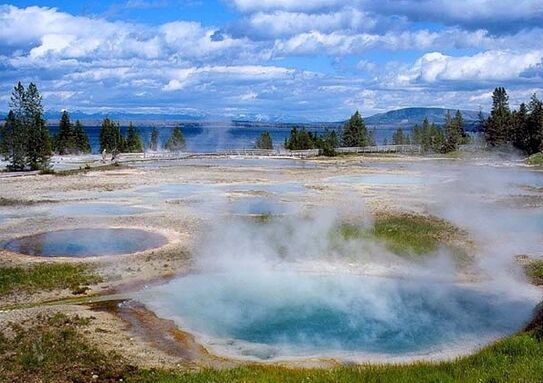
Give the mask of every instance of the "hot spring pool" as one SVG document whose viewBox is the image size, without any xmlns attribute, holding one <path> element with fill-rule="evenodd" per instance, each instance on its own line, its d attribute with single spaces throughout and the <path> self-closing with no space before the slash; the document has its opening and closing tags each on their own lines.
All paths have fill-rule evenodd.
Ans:
<svg viewBox="0 0 543 383">
<path fill-rule="evenodd" d="M 331 180 L 336 183 L 351 184 L 383 185 L 421 185 L 431 183 L 427 178 L 417 175 L 403 174 L 370 174 L 366 175 L 353 175 L 333 177 Z"/>
<path fill-rule="evenodd" d="M 537 302 L 530 298 L 514 298 L 502 293 L 492 293 L 490 288 L 470 288 L 447 284 L 344 275 L 323 275 L 271 272 L 263 273 L 254 272 L 242 275 L 212 274 L 189 275 L 139 293 L 137 299 L 159 315 L 175 320 L 180 326 L 197 335 L 202 342 L 220 354 L 261 359 L 316 356 L 330 356 L 348 359 L 372 355 L 397 357 L 441 352 L 460 347 L 474 347 L 517 330 L 528 320 Z"/>
<path fill-rule="evenodd" d="M 61 256 L 78 257 L 101 256 L 127 254 L 160 247 L 167 243 L 167 239 L 159 234 L 138 229 L 110 228 L 106 229 L 81 229 L 52 231 L 6 241 L 2 247 L 8 250 L 28 255 L 50 257 Z"/>
<path fill-rule="evenodd" d="M 288 205 L 263 198 L 244 198 L 234 202 L 232 205 L 232 211 L 234 214 L 251 215 L 278 215 L 285 214 L 289 211 Z"/>
<path fill-rule="evenodd" d="M 54 216 L 110 216 L 133 215 L 145 213 L 149 211 L 148 209 L 119 204 L 105 203 L 79 203 L 77 204 L 69 204 L 54 206 L 50 208 L 47 212 Z"/>
</svg>

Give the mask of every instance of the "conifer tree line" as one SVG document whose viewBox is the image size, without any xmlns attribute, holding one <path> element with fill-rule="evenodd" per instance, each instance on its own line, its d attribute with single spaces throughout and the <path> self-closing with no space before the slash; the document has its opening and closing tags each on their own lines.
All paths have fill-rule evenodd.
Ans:
<svg viewBox="0 0 543 383">
<path fill-rule="evenodd" d="M 422 152 L 445 153 L 453 152 L 458 149 L 460 145 L 467 145 L 470 141 L 470 137 L 466 132 L 464 128 L 464 120 L 461 112 L 457 110 L 453 118 L 448 110 L 445 116 L 445 122 L 443 126 L 439 126 L 427 119 L 423 120 L 421 125 L 417 125 L 413 128 L 412 135 L 404 134 L 400 127 L 393 136 L 393 144 L 398 145 L 412 144 L 419 145 Z"/>
<path fill-rule="evenodd" d="M 86 134 L 83 126 L 79 120 L 76 120 L 75 124 L 71 123 L 69 115 L 67 111 L 63 111 L 61 117 L 59 124 L 59 129 L 57 135 L 53 137 L 54 148 L 57 153 L 62 155 L 71 154 L 91 153 L 91 148 L 87 134 Z"/>
<path fill-rule="evenodd" d="M 140 153 L 144 151 L 144 143 L 138 130 L 130 122 L 125 135 L 122 134 L 120 124 L 106 117 L 102 123 L 99 135 L 100 151 L 104 151 L 115 154 L 120 153 Z M 178 125 L 173 128 L 171 135 L 164 144 L 163 149 L 170 151 L 183 151 L 186 147 L 186 142 L 181 127 Z M 149 150 L 156 151 L 160 149 L 159 144 L 159 130 L 154 126 L 151 131 L 149 142 Z"/>
<path fill-rule="evenodd" d="M 339 146 L 339 142 L 337 134 L 335 130 L 330 130 L 326 129 L 322 135 L 315 132 L 310 132 L 303 127 L 299 129 L 297 127 L 293 127 L 290 132 L 290 137 L 285 138 L 284 145 L 285 149 L 294 150 L 298 150 L 321 149 L 324 155 L 331 156 L 335 155 L 335 149 Z"/>
<path fill-rule="evenodd" d="M 92 150 L 85 129 L 79 120 L 72 124 L 68 111 L 64 111 L 60 117 L 58 133 L 52 138 L 46 125 L 42 103 L 42 98 L 35 84 L 31 82 L 26 88 L 20 81 L 13 89 L 9 104 L 10 109 L 4 122 L 0 127 L 0 154 L 8 163 L 8 170 L 32 170 L 47 169 L 53 151 L 62 155 L 88 153 Z M 528 103 L 522 103 L 517 110 L 511 110 L 507 93 L 503 87 L 497 87 L 492 94 L 492 109 L 487 119 L 480 112 L 477 131 L 483 134 L 489 148 L 513 147 L 529 155 L 543 151 L 543 102 L 534 94 Z M 323 133 L 310 132 L 304 127 L 295 127 L 291 129 L 289 137 L 285 139 L 284 148 L 292 150 L 320 149 L 324 155 L 335 155 L 335 149 L 339 147 L 359 147 L 375 145 L 375 130 L 369 132 L 360 114 L 357 110 L 339 131 L 325 129 Z M 440 127 L 426 118 L 421 124 L 414 127 L 410 135 L 399 127 L 392 137 L 392 143 L 397 145 L 419 144 L 423 152 L 436 152 L 445 153 L 457 150 L 459 146 L 469 143 L 470 139 L 464 128 L 464 118 L 459 110 L 453 115 L 447 112 L 444 125 Z M 100 149 L 110 153 L 131 152 L 142 152 L 144 148 L 143 140 L 137 129 L 130 123 L 124 136 L 118 123 L 106 117 L 102 122 L 99 137 Z M 171 135 L 161 148 L 172 151 L 180 151 L 187 147 L 180 125 L 173 127 Z M 255 147 L 262 149 L 273 149 L 272 136 L 267 130 L 257 139 Z M 152 128 L 149 149 L 155 151 L 160 149 L 158 128 Z"/>
<path fill-rule="evenodd" d="M 284 146 L 286 149 L 295 150 L 320 149 L 324 155 L 329 156 L 335 155 L 335 149 L 339 147 L 359 147 L 375 145 L 375 131 L 369 132 L 359 112 L 357 110 L 345 124 L 339 133 L 334 130 L 325 129 L 324 133 L 320 134 L 308 131 L 304 127 L 300 128 L 295 127 L 291 129 L 290 136 L 285 139 Z"/>
<path fill-rule="evenodd" d="M 8 163 L 8 171 L 48 169 L 52 149 L 52 143 L 43 114 L 42 98 L 35 84 L 31 82 L 26 89 L 20 81 L 13 89 L 9 103 L 10 109 L 3 125 L 0 129 L 0 153 Z"/>
<path fill-rule="evenodd" d="M 115 122 L 108 118 L 105 118 L 102 123 L 99 135 L 100 151 L 104 151 L 115 154 L 118 153 L 134 153 L 143 152 L 144 148 L 140 134 L 131 122 L 127 129 L 126 136 L 122 134 L 119 123 Z"/>
<path fill-rule="evenodd" d="M 480 117 L 480 129 L 484 134 L 486 142 L 491 148 L 512 147 L 517 149 L 529 155 L 534 154 L 543 150 L 543 103 L 534 93 L 528 103 L 521 103 L 518 109 L 511 111 L 509 104 L 509 98 L 506 91 L 503 87 L 497 87 L 492 94 L 492 107 L 490 115 L 487 119 Z"/>
</svg>

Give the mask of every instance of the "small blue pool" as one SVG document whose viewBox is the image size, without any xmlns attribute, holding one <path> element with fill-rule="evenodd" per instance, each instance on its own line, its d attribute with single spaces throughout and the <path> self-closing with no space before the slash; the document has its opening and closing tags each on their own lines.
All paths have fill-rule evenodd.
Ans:
<svg viewBox="0 0 543 383">
<path fill-rule="evenodd" d="M 87 229 L 59 230 L 18 238 L 4 242 L 2 248 L 15 252 L 33 256 L 52 257 L 60 256 L 67 257 L 83 257 L 128 254 L 160 247 L 167 243 L 167 239 L 159 234 L 139 229 L 114 228 L 98 229 Z"/>
</svg>

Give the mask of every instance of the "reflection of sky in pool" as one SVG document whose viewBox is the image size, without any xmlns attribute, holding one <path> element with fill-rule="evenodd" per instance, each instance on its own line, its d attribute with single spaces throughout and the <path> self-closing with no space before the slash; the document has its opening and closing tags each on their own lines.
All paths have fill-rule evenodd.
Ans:
<svg viewBox="0 0 543 383">
<path fill-rule="evenodd" d="M 214 189 L 214 185 L 208 184 L 178 183 L 180 184 L 161 184 L 154 186 L 147 186 L 138 188 L 135 190 L 135 194 L 141 196 L 151 198 L 155 197 L 167 199 L 174 198 L 181 198 L 191 196 L 197 194 L 209 192 Z"/>
<path fill-rule="evenodd" d="M 211 184 L 180 183 L 178 184 L 161 184 L 154 186 L 146 186 L 135 189 L 135 195 L 141 196 L 147 198 L 151 198 L 156 197 L 166 199 L 180 198 L 187 197 L 199 194 L 223 192 L 264 192 L 281 194 L 284 193 L 293 193 L 302 192 L 306 190 L 303 185 L 296 183 L 279 183 L 275 184 L 253 183 Z"/>
<path fill-rule="evenodd" d="M 235 201 L 232 205 L 232 212 L 236 214 L 249 214 L 254 215 L 258 214 L 265 215 L 274 215 L 285 214 L 288 210 L 287 205 L 262 198 L 244 198 Z"/>
<path fill-rule="evenodd" d="M 292 182 L 292 183 L 261 184 L 257 183 L 251 184 L 252 183 L 247 183 L 231 184 L 223 185 L 223 188 L 230 192 L 238 191 L 245 192 L 251 191 L 260 192 L 275 193 L 279 194 L 288 193 L 300 193 L 306 191 L 305 187 L 301 184 Z"/>
<path fill-rule="evenodd" d="M 430 182 L 427 178 L 420 176 L 404 174 L 370 174 L 366 175 L 339 176 L 331 178 L 332 181 L 338 183 L 356 184 L 379 185 L 414 185 L 425 184 Z"/>
<path fill-rule="evenodd" d="M 485 292 L 459 286 L 420 281 L 400 280 L 343 275 L 316 275 L 275 272 L 260 273 L 210 274 L 189 275 L 140 293 L 139 299 L 159 314 L 176 320 L 187 329 L 214 339 L 210 343 L 236 346 L 228 352 L 238 352 L 243 355 L 265 358 L 308 354 L 371 353 L 397 355 L 429 351 L 456 342 L 462 342 L 508 334 L 517 330 L 529 317 L 536 302 L 510 298 L 505 294 Z"/>
<path fill-rule="evenodd" d="M 118 216 L 123 215 L 133 215 L 148 212 L 149 210 L 126 205 L 101 203 L 80 203 L 76 204 L 57 205 L 50 208 L 47 212 L 55 216 L 81 216 L 104 215 Z"/>
<path fill-rule="evenodd" d="M 116 228 L 112 229 L 81 229 L 53 231 L 15 239 L 4 242 L 3 248 L 16 252 L 29 255 L 46 257 L 63 256 L 81 257 L 126 254 L 159 247 L 166 244 L 166 238 L 159 234 L 138 229 L 131 229 Z"/>
<path fill-rule="evenodd" d="M 5 222 L 11 219 L 20 217 L 22 213 L 22 209 L 14 210 L 10 209 L 8 210 L 0 210 L 0 224 Z"/>
</svg>

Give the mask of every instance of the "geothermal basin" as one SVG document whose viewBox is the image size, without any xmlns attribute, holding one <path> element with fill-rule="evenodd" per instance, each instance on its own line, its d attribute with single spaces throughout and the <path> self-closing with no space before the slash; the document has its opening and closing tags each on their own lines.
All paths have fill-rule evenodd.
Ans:
<svg viewBox="0 0 543 383">
<path fill-rule="evenodd" d="M 500 337 L 516 332 L 528 321 L 537 302 L 533 297 L 522 297 L 496 290 L 496 285 L 465 286 L 448 283 L 339 274 L 320 275 L 287 271 L 255 271 L 245 273 L 193 274 L 175 279 L 166 284 L 149 288 L 137 294 L 136 299 L 161 316 L 173 320 L 182 328 L 196 335 L 197 339 L 211 351 L 223 356 L 261 361 L 272 361 L 313 357 L 332 358 L 347 361 L 385 361 L 427 358 L 437 355 L 448 357 L 469 352 Z"/>
<path fill-rule="evenodd" d="M 118 228 L 93 228 L 91 229 L 61 230 L 42 233 L 9 240 L 2 244 L 2 248 L 15 252 L 33 256 L 52 257 L 84 257 L 128 254 L 161 247 L 167 243 L 167 239 L 159 234 L 140 229 Z"/>
</svg>

